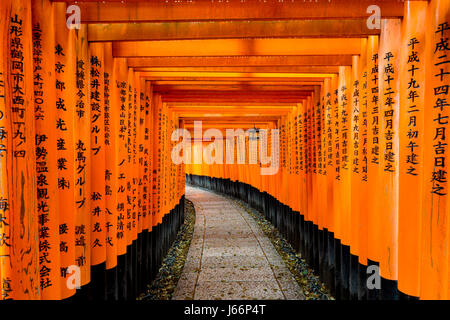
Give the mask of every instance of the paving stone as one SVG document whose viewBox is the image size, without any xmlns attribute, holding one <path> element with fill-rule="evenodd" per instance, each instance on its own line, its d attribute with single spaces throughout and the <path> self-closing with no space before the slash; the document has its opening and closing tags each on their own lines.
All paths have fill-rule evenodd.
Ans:
<svg viewBox="0 0 450 320">
<path fill-rule="evenodd" d="M 173 300 L 190 300 L 194 299 L 194 298 L 196 279 L 181 279 L 180 277 L 179 283 L 178 281 L 177 287 L 172 297 Z"/>
<path fill-rule="evenodd" d="M 259 267 L 270 266 L 267 260 L 264 256 L 254 256 L 250 257 L 246 256 L 236 256 L 218 257 L 212 256 L 214 257 L 203 257 L 202 263 L 202 267 L 205 268 L 230 267 L 234 267 L 238 268 L 240 267 L 255 268 Z"/>
<path fill-rule="evenodd" d="M 198 284 L 196 290 L 194 298 L 196 300 L 269 300 L 284 299 L 283 293 L 275 281 L 270 280 L 268 281 L 255 281 L 251 282 L 247 281 L 246 282 L 236 281 L 205 281 Z"/>
<path fill-rule="evenodd" d="M 235 267 L 217 268 L 202 268 L 200 274 L 198 281 L 200 282 L 209 280 L 213 279 L 217 281 L 223 281 L 221 280 L 230 281 L 257 281 L 263 279 L 268 275 L 271 275 L 271 270 L 269 266 L 264 267 L 264 266 L 257 268 L 246 268 L 243 266 Z"/>
</svg>

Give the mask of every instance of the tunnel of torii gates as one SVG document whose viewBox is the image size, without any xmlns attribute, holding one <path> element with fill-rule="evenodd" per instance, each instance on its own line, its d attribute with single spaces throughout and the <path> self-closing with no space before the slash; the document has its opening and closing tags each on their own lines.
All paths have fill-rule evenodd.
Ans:
<svg viewBox="0 0 450 320">
<path fill-rule="evenodd" d="M 450 221 L 448 170 L 450 55 L 450 0 L 413 1 L 232 1 L 77 1 L 81 14 L 81 28 L 67 28 L 69 2 L 42 0 L 0 0 L 0 274 L 1 299 L 65 299 L 70 298 L 135 299 L 153 279 L 184 218 L 184 187 L 186 182 L 237 197 L 263 212 L 306 260 L 338 299 L 449 299 Z M 207 129 L 239 129 L 234 147 L 249 150 L 253 141 L 270 154 L 271 164 L 254 152 L 234 157 L 234 163 L 217 160 L 223 155 L 215 148 L 224 140 L 207 134 Z M 174 162 L 171 155 L 183 139 L 171 139 L 176 128 L 191 130 L 193 144 L 182 143 L 181 153 L 202 160 L 188 164 Z M 381 10 L 381 28 L 368 28 L 368 5 L 378 5 Z M 379 271 L 381 287 L 368 288 L 367 278 Z M 202 121 L 202 136 L 195 138 L 194 121 Z M 276 167 L 274 174 L 262 174 L 262 168 Z M 233 140 L 225 138 L 226 145 L 233 146 Z M 215 163 L 207 164 L 208 153 Z"/>
</svg>

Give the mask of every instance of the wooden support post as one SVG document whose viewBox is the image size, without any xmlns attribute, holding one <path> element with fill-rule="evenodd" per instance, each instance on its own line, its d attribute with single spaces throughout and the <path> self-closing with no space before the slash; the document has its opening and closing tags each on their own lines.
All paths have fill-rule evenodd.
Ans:
<svg viewBox="0 0 450 320">
<path fill-rule="evenodd" d="M 75 289 L 67 287 L 68 268 L 75 264 L 75 218 L 74 214 L 75 192 L 74 138 L 73 134 L 76 98 L 76 75 L 75 36 L 75 31 L 67 29 L 65 15 L 66 5 L 62 3 L 53 4 L 54 11 L 55 27 L 55 50 L 56 98 L 56 114 L 57 160 L 59 199 L 60 203 L 70 204 L 65 209 L 60 212 L 59 230 L 60 238 L 60 242 L 59 246 L 61 257 L 61 268 L 60 273 L 62 298 L 67 298 L 71 296 L 75 293 Z"/>
<path fill-rule="evenodd" d="M 105 102 L 104 95 L 105 84 L 104 80 L 105 66 L 104 51 L 105 49 L 104 44 L 96 43 L 89 44 L 90 58 L 90 72 L 91 76 L 90 87 L 91 127 L 91 152 L 90 150 L 92 168 L 96 168 L 91 173 L 91 193 L 90 197 L 91 203 L 91 265 L 96 266 L 106 261 L 106 234 L 105 169 L 105 149 L 104 138 L 105 134 L 104 115 Z"/>
<path fill-rule="evenodd" d="M 449 20 L 450 2 L 441 0 L 433 0 L 428 4 L 426 37 L 425 70 L 426 74 L 424 124 L 424 148 L 423 189 L 422 235 L 421 240 L 420 299 L 449 299 L 449 283 L 449 275 L 448 259 L 449 223 L 448 182 L 447 178 L 448 168 L 446 157 L 449 153 L 447 146 L 449 140 L 446 132 L 448 125 L 445 117 L 449 116 L 448 107 L 449 98 L 448 87 L 450 72 L 447 40 L 450 36 Z"/>
<path fill-rule="evenodd" d="M 91 117 L 90 94 L 90 73 L 91 69 L 87 36 L 87 26 L 82 26 L 80 30 L 75 32 L 76 74 L 76 100 L 74 122 L 74 140 L 75 150 L 74 159 L 75 171 L 74 175 L 75 211 L 75 260 L 81 271 L 81 286 L 88 284 L 91 279 L 91 206 L 91 184 L 90 182 L 92 169 L 90 152 L 91 148 Z"/>
<path fill-rule="evenodd" d="M 424 133 L 425 81 L 425 46 L 426 42 L 425 33 L 427 2 L 407 1 L 405 5 L 405 11 L 402 28 L 399 65 L 400 83 L 399 137 L 399 192 L 398 215 L 398 288 L 401 293 L 414 297 L 420 297 L 420 268 L 421 246 L 421 229 L 423 194 Z"/>
<path fill-rule="evenodd" d="M 359 129 L 359 149 L 358 153 L 359 163 L 359 174 L 360 180 L 358 196 L 359 196 L 359 218 L 354 218 L 359 220 L 359 224 L 358 231 L 359 235 L 358 242 L 359 280 L 358 299 L 367 299 L 367 286 L 364 281 L 367 276 L 367 262 L 368 220 L 368 189 L 369 185 L 368 180 L 368 171 L 369 151 L 368 147 L 369 143 L 368 139 L 369 99 L 369 75 L 371 70 L 369 68 L 369 62 L 372 57 L 368 52 L 368 39 L 366 45 L 359 60 L 360 65 L 359 88 L 359 119 L 358 123 Z"/>
<path fill-rule="evenodd" d="M 368 247 L 367 251 L 368 257 L 368 267 L 379 263 L 380 259 L 380 251 L 379 247 L 380 239 L 380 221 L 379 217 L 380 207 L 380 166 L 382 154 L 380 152 L 380 143 L 381 115 L 379 103 L 379 88 L 378 63 L 379 59 L 378 50 L 378 36 L 369 36 L 367 44 L 368 86 L 368 107 L 367 111 L 368 117 L 368 144 L 367 148 L 368 158 L 368 202 L 367 200 L 368 218 L 367 222 L 368 228 Z M 376 290 L 372 290 L 373 295 L 368 294 L 371 298 L 375 296 Z"/>
<path fill-rule="evenodd" d="M 51 1 L 33 1 L 32 6 L 33 34 L 34 81 L 34 101 L 36 125 L 36 179 L 37 192 L 40 253 L 40 299 L 61 300 L 60 264 L 59 237 L 59 218 L 61 210 L 58 199 L 57 139 L 53 129 L 56 123 L 56 95 L 55 88 L 48 85 L 56 82 L 55 73 L 55 57 L 54 52 L 55 44 L 54 14 Z"/>
<path fill-rule="evenodd" d="M 350 280 L 349 286 L 350 292 L 350 298 L 358 299 L 358 258 L 360 254 L 360 229 L 362 226 L 360 222 L 362 187 L 363 181 L 360 177 L 364 174 L 362 171 L 362 157 L 360 154 L 360 143 L 362 143 L 361 134 L 361 124 L 360 117 L 362 117 L 361 108 L 361 99 L 364 97 L 360 94 L 364 90 L 361 84 L 363 80 L 361 77 L 361 71 L 364 67 L 365 57 L 365 49 L 363 56 L 353 56 L 352 77 L 349 90 L 350 90 L 349 101 L 350 107 L 349 120 L 350 124 L 348 136 L 348 141 L 350 168 L 350 183 L 351 187 L 350 194 L 350 208 L 349 231 L 350 253 L 350 274 L 349 272 Z"/>
<path fill-rule="evenodd" d="M 115 84 L 113 75 L 114 71 L 114 60 L 112 53 L 111 43 L 104 43 L 104 111 L 103 115 L 104 119 L 104 136 L 105 158 L 105 172 L 104 176 L 105 182 L 105 220 L 106 270 L 117 267 L 117 229 L 118 213 L 117 209 L 118 203 L 118 179 L 119 157 L 118 153 L 119 149 L 118 130 L 120 107 L 117 90 L 114 90 Z"/>
<path fill-rule="evenodd" d="M 128 87 L 127 76 L 128 67 L 125 59 L 117 58 L 113 62 L 114 67 L 112 81 L 113 88 L 112 101 L 112 105 L 115 105 L 118 110 L 118 118 L 114 119 L 116 128 L 117 158 L 117 255 L 120 256 L 126 254 L 127 238 L 127 199 L 126 195 L 127 185 L 126 181 L 127 177 L 127 133 L 128 129 L 127 114 L 127 101 L 128 97 L 127 92 Z"/>
<path fill-rule="evenodd" d="M 35 163 L 35 120 L 34 107 L 31 103 L 34 98 L 33 92 L 32 39 L 31 2 L 27 0 L 3 1 L 0 6 L 1 11 L 0 28 L 5 37 L 0 42 L 1 66 L 0 93 L 0 161 L 1 165 L 0 200 L 0 267 L 1 299 L 39 299 L 39 250 L 38 243 L 34 240 L 39 238 L 37 215 L 31 214 L 37 212 Z M 17 270 L 23 270 L 20 274 Z"/>
<path fill-rule="evenodd" d="M 381 204 L 379 213 L 380 221 L 381 248 L 380 265 L 380 274 L 382 278 L 382 299 L 397 299 L 398 259 L 398 185 L 399 163 L 399 108 L 400 104 L 399 81 L 399 62 L 401 34 L 401 20 L 383 20 L 380 39 L 379 60 L 379 68 L 380 116 L 380 135 L 381 175 L 380 186 L 382 191 L 378 200 Z"/>
</svg>

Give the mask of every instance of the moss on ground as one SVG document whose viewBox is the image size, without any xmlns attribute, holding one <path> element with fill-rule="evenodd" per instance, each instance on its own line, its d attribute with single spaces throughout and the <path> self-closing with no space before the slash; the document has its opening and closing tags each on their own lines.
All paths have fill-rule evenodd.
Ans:
<svg viewBox="0 0 450 320">
<path fill-rule="evenodd" d="M 195 220 L 195 211 L 194 206 L 191 201 L 185 199 L 185 222 L 181 227 L 173 244 L 169 250 L 167 255 L 163 261 L 161 266 L 155 279 L 148 287 L 147 291 L 138 298 L 138 300 L 170 300 L 174 292 L 182 273 L 190 245 L 193 235 Z"/>
</svg>

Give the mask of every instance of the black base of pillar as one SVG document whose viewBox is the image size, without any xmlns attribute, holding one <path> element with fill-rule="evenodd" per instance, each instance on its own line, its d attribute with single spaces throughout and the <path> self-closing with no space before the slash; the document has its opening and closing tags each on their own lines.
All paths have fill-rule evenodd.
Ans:
<svg viewBox="0 0 450 320">
<path fill-rule="evenodd" d="M 128 295 L 127 288 L 128 288 L 127 283 L 127 254 L 124 254 L 117 257 L 117 267 L 118 285 L 119 283 L 118 292 L 118 300 L 122 301 L 127 300 Z"/>
<path fill-rule="evenodd" d="M 107 294 L 107 285 L 106 268 L 105 270 L 106 263 L 102 263 L 91 267 L 91 280 L 88 291 L 88 298 L 91 300 L 106 300 Z"/>
<path fill-rule="evenodd" d="M 398 296 L 397 281 L 386 279 L 382 277 L 381 278 L 381 300 L 398 300 L 399 298 Z"/>
<path fill-rule="evenodd" d="M 367 266 L 360 263 L 358 263 L 358 299 L 361 300 L 367 300 L 368 298 L 367 276 Z"/>
<path fill-rule="evenodd" d="M 412 295 L 405 294 L 400 291 L 398 291 L 398 296 L 399 300 L 415 301 L 419 300 L 419 298 L 415 296 L 410 296 Z"/>
<path fill-rule="evenodd" d="M 341 244 L 341 252 L 340 250 L 341 256 L 340 261 L 341 269 L 341 273 L 340 277 L 341 281 L 341 299 L 346 300 L 350 298 L 349 284 L 350 278 L 350 246 Z"/>
<path fill-rule="evenodd" d="M 334 233 L 332 232 L 328 232 L 328 238 L 327 244 L 328 242 L 327 250 L 328 259 L 327 272 L 326 281 L 325 282 L 330 291 L 330 293 L 334 296 L 336 296 L 336 271 L 335 242 Z"/>
<path fill-rule="evenodd" d="M 117 267 L 110 269 L 106 270 L 106 284 L 107 292 L 106 299 L 109 300 L 118 300 L 119 298 L 118 276 L 118 268 Z"/>
<path fill-rule="evenodd" d="M 349 270 L 350 274 L 349 283 L 349 299 L 352 300 L 358 300 L 359 278 L 359 265 L 358 256 L 354 255 L 350 253 L 350 261 Z"/>
</svg>

